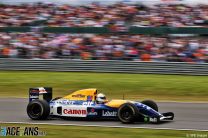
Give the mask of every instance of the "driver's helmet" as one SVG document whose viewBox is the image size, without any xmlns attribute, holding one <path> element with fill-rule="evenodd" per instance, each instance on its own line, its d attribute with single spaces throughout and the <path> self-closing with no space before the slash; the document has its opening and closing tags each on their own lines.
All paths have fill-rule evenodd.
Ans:
<svg viewBox="0 0 208 138">
<path fill-rule="evenodd" d="M 97 103 L 102 104 L 106 102 L 107 102 L 106 96 L 102 93 L 99 93 L 96 98 Z"/>
</svg>

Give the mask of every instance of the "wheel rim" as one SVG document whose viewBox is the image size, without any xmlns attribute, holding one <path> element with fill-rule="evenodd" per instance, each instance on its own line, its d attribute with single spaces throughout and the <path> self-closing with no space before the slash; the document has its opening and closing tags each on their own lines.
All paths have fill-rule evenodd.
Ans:
<svg viewBox="0 0 208 138">
<path fill-rule="evenodd" d="M 36 117 L 40 115 L 41 114 L 41 110 L 42 110 L 40 105 L 36 103 L 34 103 L 31 107 L 30 112 L 29 112 L 31 116 Z"/>
<path fill-rule="evenodd" d="M 121 113 L 121 117 L 125 120 L 128 120 L 132 117 L 133 113 L 133 111 L 129 108 L 123 108 L 125 109 L 121 110 L 120 115 Z"/>
</svg>

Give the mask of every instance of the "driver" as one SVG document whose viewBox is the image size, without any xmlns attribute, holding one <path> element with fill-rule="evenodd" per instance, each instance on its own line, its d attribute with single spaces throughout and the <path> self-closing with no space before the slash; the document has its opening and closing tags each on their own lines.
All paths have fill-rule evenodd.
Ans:
<svg viewBox="0 0 208 138">
<path fill-rule="evenodd" d="M 96 102 L 99 104 L 103 104 L 107 102 L 106 96 L 102 93 L 99 93 L 96 98 Z"/>
</svg>

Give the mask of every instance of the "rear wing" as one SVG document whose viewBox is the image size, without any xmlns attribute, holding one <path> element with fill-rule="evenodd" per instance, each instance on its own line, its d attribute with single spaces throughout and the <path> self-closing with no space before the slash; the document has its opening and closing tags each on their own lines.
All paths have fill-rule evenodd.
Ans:
<svg viewBox="0 0 208 138">
<path fill-rule="evenodd" d="M 50 87 L 38 87 L 34 88 L 29 88 L 29 102 L 30 102 L 37 99 L 43 99 L 47 101 L 48 102 L 50 102 L 52 99 L 52 88 Z M 42 97 L 39 96 L 42 95 Z"/>
</svg>

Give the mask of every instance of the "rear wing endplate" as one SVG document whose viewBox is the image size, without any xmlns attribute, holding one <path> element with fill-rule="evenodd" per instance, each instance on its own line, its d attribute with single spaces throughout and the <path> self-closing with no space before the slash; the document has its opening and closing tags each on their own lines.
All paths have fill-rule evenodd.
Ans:
<svg viewBox="0 0 208 138">
<path fill-rule="evenodd" d="M 42 100 L 43 99 L 47 101 L 48 102 L 50 102 L 52 99 L 52 88 L 50 87 L 37 87 L 35 88 L 29 88 L 29 102 L 34 101 L 32 100 L 40 99 L 41 98 L 40 95 L 42 95 Z"/>
</svg>

